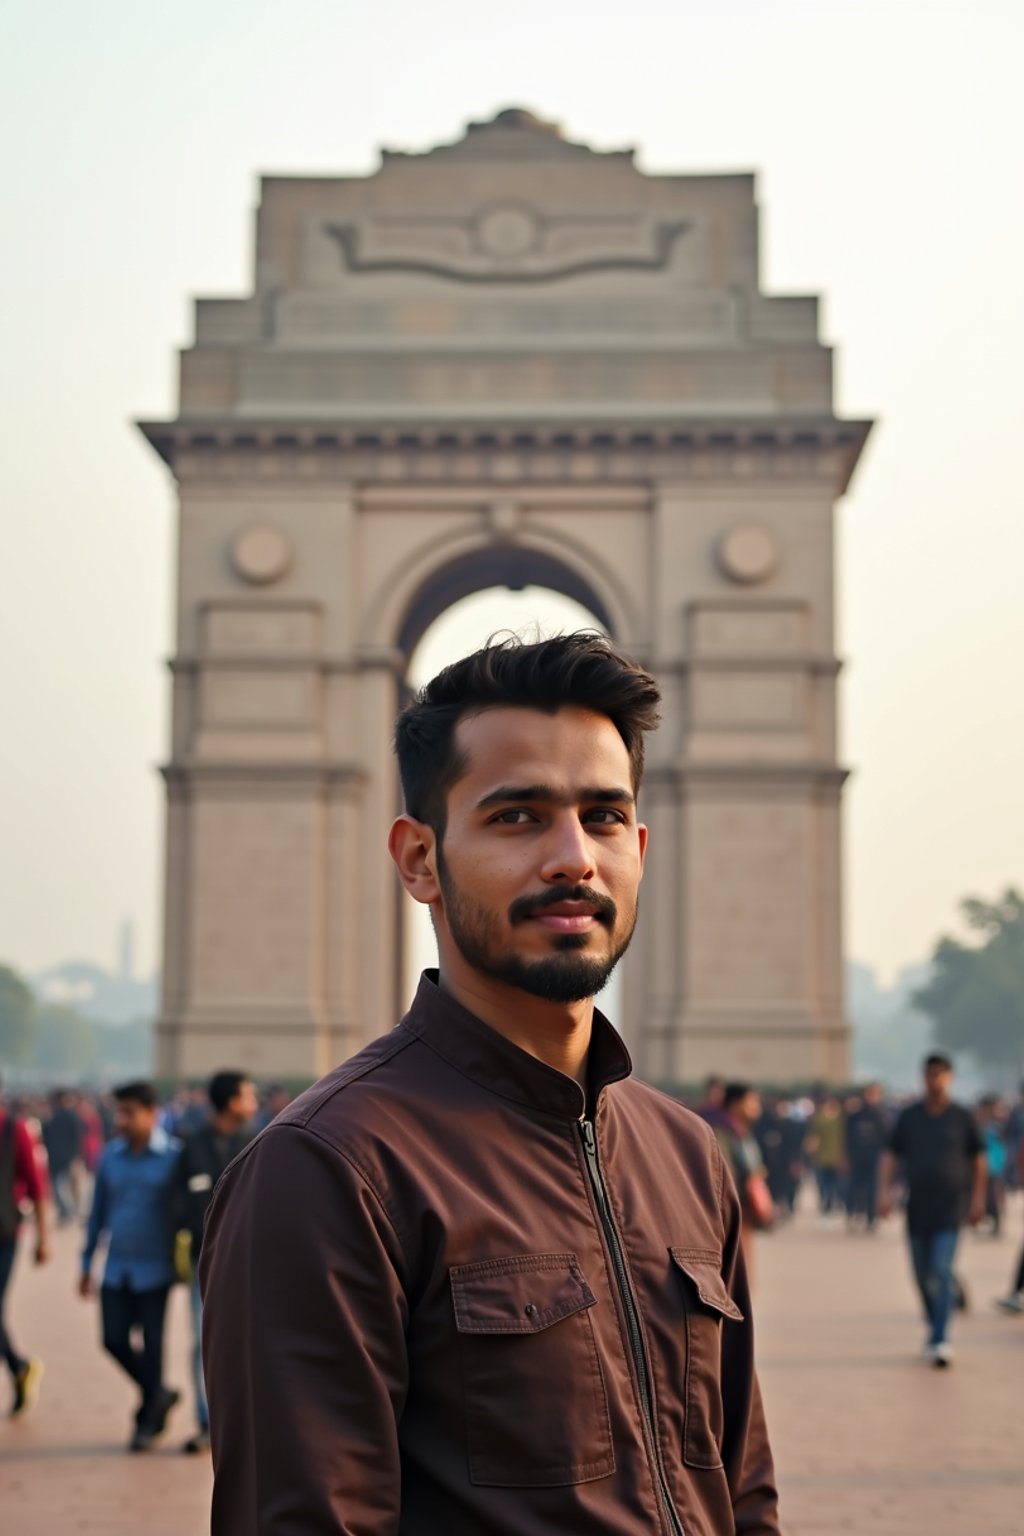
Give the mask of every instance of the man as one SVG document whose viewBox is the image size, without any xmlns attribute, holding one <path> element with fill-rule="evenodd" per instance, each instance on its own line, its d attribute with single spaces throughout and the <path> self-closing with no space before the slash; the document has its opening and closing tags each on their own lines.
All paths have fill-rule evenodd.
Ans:
<svg viewBox="0 0 1024 1536">
<path fill-rule="evenodd" d="M 715 1127 L 721 1124 L 723 1113 L 723 1103 L 726 1086 L 725 1080 L 716 1074 L 706 1076 L 704 1088 L 704 1098 L 694 1111 L 709 1124 Z"/>
<path fill-rule="evenodd" d="M 888 1125 L 883 1100 L 883 1091 L 879 1083 L 871 1082 L 865 1087 L 859 1105 L 846 1116 L 846 1157 L 848 1168 L 848 1186 L 847 1199 L 848 1219 L 851 1223 L 858 1217 L 864 1217 L 866 1231 L 873 1232 L 876 1228 L 880 1160 L 886 1144 Z"/>
<path fill-rule="evenodd" d="M 985 1206 L 986 1164 L 981 1137 L 969 1110 L 951 1100 L 952 1061 L 940 1052 L 929 1055 L 924 1064 L 925 1097 L 901 1111 L 882 1160 L 880 1210 L 886 1216 L 893 1210 L 892 1184 L 897 1158 L 904 1164 L 908 1189 L 907 1226 L 914 1273 L 929 1329 L 924 1356 L 940 1369 L 950 1365 L 954 1356 L 947 1335 L 956 1292 L 953 1268 L 960 1229 L 966 1217 L 973 1226 L 983 1218 Z"/>
<path fill-rule="evenodd" d="M 82 1158 L 83 1126 L 76 1110 L 73 1096 L 65 1090 L 55 1090 L 51 1096 L 51 1110 L 42 1127 L 43 1140 L 46 1150 L 52 1189 L 60 1226 L 65 1224 L 78 1216 L 78 1195 L 76 1174 Z"/>
<path fill-rule="evenodd" d="M 722 1112 L 715 1132 L 728 1162 L 740 1201 L 742 1226 L 741 1232 L 748 1279 L 752 1281 L 754 1265 L 753 1233 L 771 1226 L 775 1218 L 774 1204 L 768 1187 L 763 1153 L 754 1130 L 762 1115 L 762 1105 L 759 1094 L 749 1083 L 735 1082 L 726 1085 L 722 1102 Z"/>
<path fill-rule="evenodd" d="M 1015 1263 L 1010 1290 L 1007 1295 L 996 1299 L 996 1305 L 1004 1312 L 1020 1315 L 1024 1313 L 1024 1248 L 1022 1248 Z M 1018 1141 L 1016 1153 L 1016 1164 L 1014 1168 L 1014 1188 L 1021 1188 L 1024 1184 L 1024 1141 Z"/>
<path fill-rule="evenodd" d="M 210 1078 L 207 1091 L 210 1110 L 206 1124 L 186 1137 L 174 1174 L 175 1227 L 188 1243 L 188 1261 L 193 1331 L 193 1377 L 196 1401 L 197 1431 L 183 1446 L 185 1452 L 194 1455 L 209 1449 L 209 1415 L 203 1375 L 201 1347 L 202 1323 L 202 1303 L 198 1275 L 198 1262 L 202 1246 L 203 1222 L 216 1184 L 227 1166 L 253 1135 L 249 1128 L 258 1107 L 254 1084 L 243 1072 L 223 1069 Z"/>
<path fill-rule="evenodd" d="M 4 1303 L 16 1256 L 22 1208 L 28 1201 L 33 1205 L 36 1224 L 35 1263 L 40 1266 L 49 1259 L 47 1216 L 43 1181 L 40 1174 L 32 1137 L 25 1122 L 0 1104 L 0 1348 L 13 1382 L 11 1417 L 18 1417 L 35 1402 L 44 1367 L 37 1357 L 25 1357 L 16 1349 L 4 1319 Z"/>
<path fill-rule="evenodd" d="M 203 1247 L 204 1345 L 214 1459 L 213 1535 L 478 1536 L 652 1536 L 774 1536 L 778 1529 L 772 1464 L 755 1373 L 738 1199 L 711 1130 L 686 1109 L 630 1078 L 626 1049 L 592 1002 L 632 937 L 647 834 L 636 817 L 645 730 L 656 724 L 657 686 L 651 677 L 593 635 L 496 644 L 444 670 L 401 716 L 395 738 L 407 810 L 391 828 L 390 849 L 405 889 L 432 912 L 441 972 L 424 974 L 413 1007 L 396 1029 L 299 1097 L 233 1163 L 214 1194 Z"/>
<path fill-rule="evenodd" d="M 168 1292 L 174 1280 L 169 1190 L 181 1145 L 158 1126 L 158 1100 L 153 1084 L 136 1080 L 114 1090 L 116 1137 L 106 1146 L 100 1158 L 81 1265 L 79 1292 L 86 1299 L 94 1294 L 91 1271 L 96 1248 L 103 1234 L 109 1239 L 101 1297 L 103 1346 L 138 1386 L 141 1394 L 129 1450 L 146 1451 L 164 1430 L 169 1413 L 181 1395 L 163 1384 L 163 1341 Z M 133 1328 L 141 1333 L 142 1349 L 132 1343 Z"/>
<path fill-rule="evenodd" d="M 819 1197 L 819 1209 L 823 1224 L 829 1224 L 842 1201 L 845 1160 L 845 1133 L 843 1111 L 839 1099 L 831 1094 L 825 1094 L 809 1123 L 806 1145 L 813 1158 Z"/>
</svg>

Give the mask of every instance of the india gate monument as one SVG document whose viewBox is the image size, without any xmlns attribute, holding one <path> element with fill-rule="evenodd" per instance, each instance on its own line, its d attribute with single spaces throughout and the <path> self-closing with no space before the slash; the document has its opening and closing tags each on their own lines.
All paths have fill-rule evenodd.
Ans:
<svg viewBox="0 0 1024 1536">
<path fill-rule="evenodd" d="M 640 1074 L 657 1083 L 695 1083 L 710 1071 L 766 1082 L 844 1079 L 850 1069 L 841 944 L 840 810 L 844 771 L 837 759 L 832 525 L 870 426 L 834 415 L 831 350 L 819 340 L 816 297 L 770 297 L 760 290 L 758 212 L 751 174 L 644 174 L 631 151 L 593 151 L 525 110 L 509 110 L 424 153 L 387 152 L 370 176 L 265 177 L 258 211 L 252 293 L 196 302 L 195 343 L 181 354 L 179 415 L 141 428 L 176 480 L 180 504 L 171 758 L 166 766 L 167 832 L 163 992 L 156 1059 L 160 1074 L 194 1078 L 233 1063 L 262 1078 L 312 1079 L 393 1025 L 401 1014 L 404 908 L 384 840 L 400 802 L 390 740 L 412 653 L 429 626 L 456 601 L 483 588 L 541 586 L 579 600 L 618 644 L 657 674 L 664 692 L 664 723 L 651 739 L 640 810 L 652 833 L 638 930 L 623 964 L 621 1026 Z"/>
</svg>

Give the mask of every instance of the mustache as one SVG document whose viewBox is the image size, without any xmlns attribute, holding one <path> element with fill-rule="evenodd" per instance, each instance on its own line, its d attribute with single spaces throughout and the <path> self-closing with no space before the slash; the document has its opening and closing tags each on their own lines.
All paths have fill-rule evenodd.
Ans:
<svg viewBox="0 0 1024 1536">
<path fill-rule="evenodd" d="M 599 921 L 611 926 L 617 918 L 617 907 L 613 900 L 585 885 L 554 887 L 535 896 L 523 896 L 512 902 L 508 910 L 510 922 L 515 926 L 551 907 L 566 901 L 585 902 L 593 908 L 594 914 Z"/>
</svg>

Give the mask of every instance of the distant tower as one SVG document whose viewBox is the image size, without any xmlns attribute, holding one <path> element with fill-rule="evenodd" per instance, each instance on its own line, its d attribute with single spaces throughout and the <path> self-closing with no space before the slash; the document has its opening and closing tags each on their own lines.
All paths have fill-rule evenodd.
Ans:
<svg viewBox="0 0 1024 1536">
<path fill-rule="evenodd" d="M 127 918 L 121 922 L 119 937 L 119 979 L 126 982 L 134 980 L 134 970 L 135 928 L 132 920 Z"/>
</svg>

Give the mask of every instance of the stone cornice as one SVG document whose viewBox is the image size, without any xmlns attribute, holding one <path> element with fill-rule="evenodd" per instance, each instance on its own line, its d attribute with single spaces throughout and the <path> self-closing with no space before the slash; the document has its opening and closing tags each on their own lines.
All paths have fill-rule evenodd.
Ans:
<svg viewBox="0 0 1024 1536">
<path fill-rule="evenodd" d="M 751 759 L 737 761 L 719 760 L 652 766 L 645 771 L 643 788 L 652 792 L 684 793 L 693 788 L 709 789 L 716 798 L 724 791 L 749 789 L 752 784 L 781 791 L 822 787 L 838 792 L 849 776 L 849 770 L 830 762 L 817 760 L 780 762 Z"/>
<path fill-rule="evenodd" d="M 290 792 L 330 789 L 352 794 L 366 782 L 365 770 L 351 763 L 327 760 L 320 762 L 277 762 L 241 760 L 200 760 L 188 758 L 175 760 L 159 767 L 172 797 L 195 787 L 225 791 L 234 796 L 247 790 L 266 792 Z"/>
<path fill-rule="evenodd" d="M 525 422 L 394 422 L 377 424 L 201 418 L 138 422 L 141 433 L 179 477 L 238 478 L 249 473 L 255 477 L 406 481 L 421 478 L 523 480 L 560 473 L 577 480 L 603 481 L 660 476 L 684 478 L 828 477 L 839 495 L 844 493 L 873 423 L 868 421 L 813 418 L 660 419 L 653 415 L 647 419 Z"/>
</svg>

